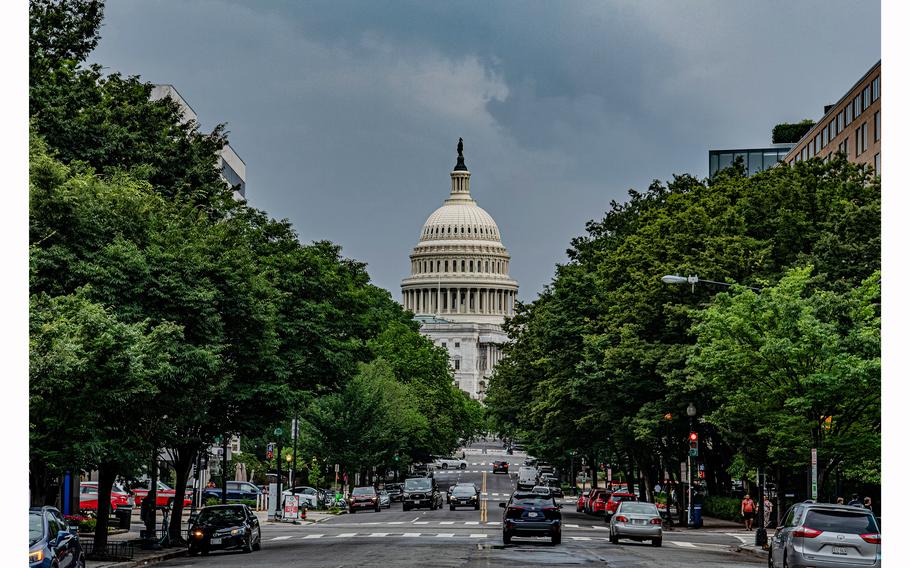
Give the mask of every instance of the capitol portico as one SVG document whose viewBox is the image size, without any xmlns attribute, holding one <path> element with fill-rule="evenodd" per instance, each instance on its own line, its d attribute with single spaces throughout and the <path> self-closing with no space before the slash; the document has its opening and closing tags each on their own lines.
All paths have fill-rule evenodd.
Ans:
<svg viewBox="0 0 910 568">
<path fill-rule="evenodd" d="M 474 398 L 483 399 L 488 377 L 501 355 L 500 347 L 507 339 L 501 327 L 505 317 L 513 314 L 518 284 L 509 277 L 510 254 L 502 244 L 499 229 L 491 216 L 477 205 L 470 192 L 470 174 L 464 162 L 462 141 L 459 140 L 457 164 L 450 174 L 451 181 L 450 194 L 441 207 L 430 215 L 422 228 L 419 241 L 411 253 L 411 273 L 402 282 L 403 306 L 416 314 L 422 333 L 449 351 L 457 385 Z"/>
</svg>

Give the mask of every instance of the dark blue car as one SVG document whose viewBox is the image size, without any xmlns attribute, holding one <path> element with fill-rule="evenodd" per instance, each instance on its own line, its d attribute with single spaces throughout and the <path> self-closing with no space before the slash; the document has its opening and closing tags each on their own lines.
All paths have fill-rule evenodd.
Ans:
<svg viewBox="0 0 910 568">
<path fill-rule="evenodd" d="M 75 529 L 70 530 L 60 512 L 54 507 L 33 507 L 29 511 L 29 568 L 85 568 L 85 557 Z"/>
</svg>

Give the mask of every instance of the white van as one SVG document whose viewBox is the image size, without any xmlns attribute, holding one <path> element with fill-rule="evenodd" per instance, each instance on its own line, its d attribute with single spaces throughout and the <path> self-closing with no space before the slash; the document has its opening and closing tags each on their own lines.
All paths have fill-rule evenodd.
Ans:
<svg viewBox="0 0 910 568">
<path fill-rule="evenodd" d="M 531 489 L 537 484 L 538 472 L 536 468 L 524 466 L 519 469 L 517 486 L 519 490 L 524 489 Z"/>
</svg>

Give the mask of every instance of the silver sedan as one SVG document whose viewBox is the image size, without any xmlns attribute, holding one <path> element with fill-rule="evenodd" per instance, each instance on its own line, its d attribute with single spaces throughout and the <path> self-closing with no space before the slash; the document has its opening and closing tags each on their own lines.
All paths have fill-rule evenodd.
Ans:
<svg viewBox="0 0 910 568">
<path fill-rule="evenodd" d="M 662 520 L 656 505 L 651 503 L 628 501 L 622 501 L 618 506 L 610 521 L 610 542 L 617 545 L 620 538 L 629 539 L 639 541 L 650 540 L 653 546 L 662 546 Z"/>
<path fill-rule="evenodd" d="M 391 497 L 389 492 L 385 490 L 380 490 L 378 494 L 379 496 L 379 503 L 381 508 L 390 508 L 391 504 Z"/>
</svg>

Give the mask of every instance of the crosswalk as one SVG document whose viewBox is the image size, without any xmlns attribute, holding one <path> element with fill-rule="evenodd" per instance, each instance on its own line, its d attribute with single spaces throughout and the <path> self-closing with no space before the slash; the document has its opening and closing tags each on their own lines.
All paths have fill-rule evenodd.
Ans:
<svg viewBox="0 0 910 568">
<path fill-rule="evenodd" d="M 415 538 L 483 540 L 498 538 L 500 533 L 486 533 L 482 532 L 470 533 L 436 532 L 353 532 L 335 534 L 329 533 L 315 533 L 303 535 L 285 535 L 273 537 L 265 540 L 275 542 L 299 540 L 323 540 L 373 538 Z M 710 549 L 715 550 L 726 549 L 730 545 L 713 543 L 705 543 L 664 539 L 664 543 L 675 547 L 687 549 Z M 564 535 L 564 539 L 577 542 L 609 542 L 609 536 L 578 536 Z M 549 540 L 544 537 L 540 537 L 536 540 Z"/>
<path fill-rule="evenodd" d="M 361 526 L 400 526 L 404 525 L 411 526 L 444 526 L 448 527 L 465 526 L 476 526 L 497 527 L 501 525 L 501 521 L 477 521 L 473 520 L 465 521 L 435 521 L 416 520 L 412 521 L 385 521 L 356 523 Z M 562 526 L 566 528 L 604 530 L 609 530 L 605 525 L 583 525 L 571 523 L 563 523 Z M 333 524 L 341 524 L 339 523 L 330 523 Z M 351 526 L 347 524 L 344 526 Z"/>
</svg>

